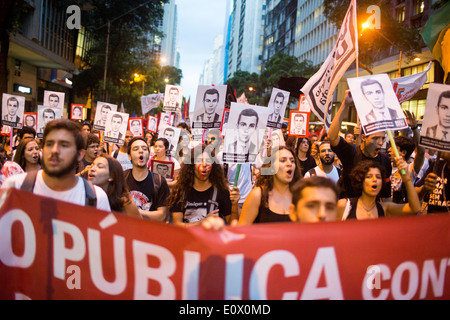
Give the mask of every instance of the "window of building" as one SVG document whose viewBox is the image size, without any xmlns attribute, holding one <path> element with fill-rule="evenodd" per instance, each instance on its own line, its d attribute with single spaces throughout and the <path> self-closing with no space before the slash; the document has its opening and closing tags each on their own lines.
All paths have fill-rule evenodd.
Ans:
<svg viewBox="0 0 450 320">
<path fill-rule="evenodd" d="M 395 11 L 397 21 L 400 23 L 404 22 L 405 18 L 405 5 L 404 5 L 397 7 Z"/>
<path fill-rule="evenodd" d="M 415 12 L 413 13 L 418 14 L 423 13 L 425 4 L 423 3 L 426 1 L 422 0 L 416 0 L 415 3 Z"/>
</svg>

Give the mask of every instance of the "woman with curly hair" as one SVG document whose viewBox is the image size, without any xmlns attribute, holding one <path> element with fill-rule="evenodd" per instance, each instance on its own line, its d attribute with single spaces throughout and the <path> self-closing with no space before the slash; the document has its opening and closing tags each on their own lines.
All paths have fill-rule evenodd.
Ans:
<svg viewBox="0 0 450 320">
<path fill-rule="evenodd" d="M 302 178 L 298 161 L 293 150 L 285 146 L 281 146 L 274 150 L 272 154 L 267 156 L 274 160 L 270 162 L 272 166 L 265 165 L 258 176 L 254 188 L 247 197 L 242 209 L 239 220 L 239 225 L 249 225 L 253 223 L 274 222 L 287 222 L 291 221 L 288 214 L 290 206 L 292 202 L 292 189 L 295 183 Z"/>
<path fill-rule="evenodd" d="M 26 172 L 37 170 L 41 169 L 40 150 L 38 143 L 35 139 L 31 138 L 22 139 L 19 144 L 16 150 L 13 160 Z"/>
<path fill-rule="evenodd" d="M 225 220 L 227 223 L 231 223 L 231 217 L 237 215 L 237 202 L 239 197 L 237 191 L 233 190 L 231 196 L 221 165 L 214 161 L 214 149 L 203 144 L 191 149 L 190 163 L 184 163 L 179 173 L 177 181 L 168 199 L 168 205 L 173 216 L 173 224 L 183 226 L 189 226 L 200 225 L 203 220 L 210 216 L 218 216 Z"/>
<path fill-rule="evenodd" d="M 122 166 L 119 161 L 108 155 L 101 155 L 95 159 L 90 167 L 87 180 L 102 188 L 106 193 L 108 197 L 111 209 L 111 210 L 125 214 L 132 217 L 141 218 L 141 216 L 137 207 L 130 197 L 128 188 L 125 181 Z"/>
<path fill-rule="evenodd" d="M 353 188 L 358 197 L 352 198 L 346 198 L 338 200 L 338 217 L 343 217 L 339 220 L 358 219 L 358 220 L 369 219 L 384 217 L 414 215 L 421 211 L 421 207 L 419 199 L 410 177 L 406 174 L 401 176 L 406 188 L 408 199 L 408 203 L 398 204 L 390 201 L 380 202 L 379 195 L 384 185 L 386 176 L 384 169 L 379 163 L 368 160 L 357 163 L 350 175 Z M 395 159 L 400 173 L 402 169 L 407 173 L 407 164 L 401 156 Z"/>
</svg>

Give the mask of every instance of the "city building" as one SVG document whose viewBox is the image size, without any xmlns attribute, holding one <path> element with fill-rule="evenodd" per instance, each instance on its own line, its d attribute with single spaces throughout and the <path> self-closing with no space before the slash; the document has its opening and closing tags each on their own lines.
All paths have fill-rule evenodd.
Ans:
<svg viewBox="0 0 450 320">
<path fill-rule="evenodd" d="M 175 4 L 175 0 L 171 0 L 164 4 L 164 13 L 161 30 L 163 33 L 163 37 L 160 44 L 161 50 L 160 55 L 161 61 L 161 65 L 166 65 L 173 66 L 179 68 L 179 53 L 177 50 L 177 28 L 178 20 L 177 5 Z"/>
</svg>

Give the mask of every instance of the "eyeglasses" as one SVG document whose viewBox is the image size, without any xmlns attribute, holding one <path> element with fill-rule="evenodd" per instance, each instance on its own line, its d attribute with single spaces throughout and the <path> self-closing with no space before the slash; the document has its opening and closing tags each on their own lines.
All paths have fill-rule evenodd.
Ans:
<svg viewBox="0 0 450 320">
<path fill-rule="evenodd" d="M 97 149 L 99 148 L 99 145 L 89 145 L 88 148 Z"/>
</svg>

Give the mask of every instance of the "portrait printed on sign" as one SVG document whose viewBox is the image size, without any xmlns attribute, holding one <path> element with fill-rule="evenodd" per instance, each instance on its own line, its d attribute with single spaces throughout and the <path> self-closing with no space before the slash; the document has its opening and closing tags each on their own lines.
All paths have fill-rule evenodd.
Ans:
<svg viewBox="0 0 450 320">
<path fill-rule="evenodd" d="M 107 123 L 107 119 L 108 113 L 113 112 L 117 112 L 118 106 L 114 104 L 102 102 L 97 102 L 96 112 L 95 115 L 93 128 L 94 130 L 105 131 L 105 128 Z"/>
<path fill-rule="evenodd" d="M 272 92 L 271 97 L 268 104 L 269 112 L 267 124 L 267 128 L 281 129 L 285 111 L 289 100 L 290 93 L 276 88 L 273 88 Z"/>
<path fill-rule="evenodd" d="M 37 125 L 38 127 L 37 134 L 37 138 L 42 139 L 44 130 L 47 123 L 53 120 L 62 118 L 62 108 L 56 107 L 38 106 L 38 121 Z"/>
<path fill-rule="evenodd" d="M 37 133 L 37 113 L 31 112 L 25 112 L 24 115 L 23 127 L 28 127 L 33 128 Z"/>
<path fill-rule="evenodd" d="M 425 111 L 419 142 L 421 146 L 448 152 L 450 151 L 450 85 L 431 83 L 429 87 L 426 102 Z"/>
<path fill-rule="evenodd" d="M 148 116 L 147 130 L 153 133 L 157 133 L 157 121 L 158 121 L 157 117 L 156 117 L 149 115 Z"/>
<path fill-rule="evenodd" d="M 129 129 L 132 133 L 134 137 L 143 137 L 144 133 L 143 126 L 143 118 L 139 117 L 128 118 L 128 127 Z"/>
<path fill-rule="evenodd" d="M 165 112 L 161 112 L 160 115 L 160 121 L 159 125 L 172 125 L 174 116 L 174 113 Z"/>
<path fill-rule="evenodd" d="M 81 104 L 71 104 L 71 119 L 74 120 L 83 120 L 83 105 Z"/>
<path fill-rule="evenodd" d="M 44 106 L 53 107 L 63 108 L 64 106 L 64 101 L 65 93 L 63 92 L 50 91 L 44 90 L 44 97 L 43 104 Z"/>
<path fill-rule="evenodd" d="M 264 133 L 267 125 L 267 120 L 269 111 L 267 107 L 235 103 L 231 103 L 229 118 L 225 134 L 223 150 L 223 162 L 228 163 L 254 163 L 264 137 Z"/>
<path fill-rule="evenodd" d="M 198 86 L 195 106 L 193 115 L 194 119 L 193 124 L 193 128 L 197 128 L 210 129 L 214 128 L 219 129 L 221 125 L 226 96 L 227 87 L 226 85 L 216 86 L 202 86 Z"/>
<path fill-rule="evenodd" d="M 158 129 L 158 138 L 163 138 L 167 139 L 169 143 L 169 147 L 167 151 L 171 156 L 175 157 L 176 152 L 179 139 L 181 130 L 181 128 L 177 128 L 175 127 L 162 124 L 161 123 Z"/>
<path fill-rule="evenodd" d="M 309 128 L 309 119 L 310 113 L 304 112 L 295 111 L 291 111 L 290 114 L 288 129 L 288 134 L 289 136 L 298 137 L 306 137 L 308 136 Z"/>
<path fill-rule="evenodd" d="M 285 146 L 285 142 L 281 129 L 273 129 L 271 133 L 270 132 L 271 129 L 267 128 L 264 135 L 264 139 L 263 146 L 268 143 L 267 142 L 269 138 L 270 140 L 269 147 L 272 148 L 278 148 L 281 146 Z"/>
<path fill-rule="evenodd" d="M 220 130 L 223 137 L 224 135 L 225 129 L 226 131 L 229 115 L 230 109 L 225 108 L 223 112 L 221 127 Z"/>
<path fill-rule="evenodd" d="M 299 102 L 298 111 L 305 112 L 311 112 L 311 109 L 309 103 L 304 94 L 301 94 L 299 100 Z"/>
<path fill-rule="evenodd" d="M 163 110 L 167 112 L 173 112 L 180 111 L 181 109 L 182 99 L 184 87 L 180 86 L 166 85 L 165 90 L 163 106 Z"/>
<path fill-rule="evenodd" d="M 164 178 L 173 180 L 174 172 L 174 162 L 170 161 L 161 161 L 153 159 L 152 158 L 151 165 L 151 171 L 158 174 Z"/>
<path fill-rule="evenodd" d="M 129 115 L 127 113 L 115 112 L 109 112 L 107 115 L 106 125 L 105 128 L 104 141 L 120 145 L 124 145 L 124 138 L 127 130 L 128 122 Z"/>
<path fill-rule="evenodd" d="M 387 74 L 378 74 L 361 77 L 347 79 L 354 103 L 364 132 L 369 135 L 376 132 L 391 130 L 399 130 L 407 128 L 407 123 L 399 102 L 393 89 L 392 84 Z"/>
<path fill-rule="evenodd" d="M 20 129 L 22 128 L 23 120 L 25 105 L 25 97 L 7 94 L 3 92 L 2 99 L 2 124 L 11 127 Z"/>
</svg>

